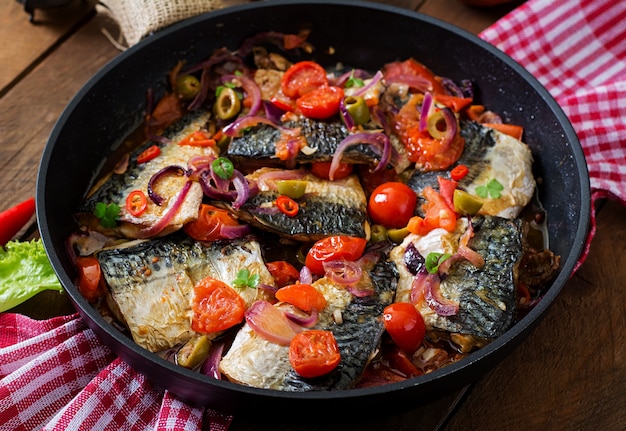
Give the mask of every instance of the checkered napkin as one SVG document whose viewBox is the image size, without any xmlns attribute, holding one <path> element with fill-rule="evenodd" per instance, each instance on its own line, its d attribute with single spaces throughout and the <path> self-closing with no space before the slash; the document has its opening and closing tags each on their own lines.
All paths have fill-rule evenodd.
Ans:
<svg viewBox="0 0 626 431">
<path fill-rule="evenodd" d="M 578 265 L 586 258 L 591 240 L 595 234 L 595 202 L 599 199 L 611 199 L 626 204 L 626 0 L 529 0 L 480 34 L 481 38 L 505 52 L 522 65 L 542 83 L 563 109 L 576 131 L 583 148 L 590 175 L 592 205 L 591 224 L 586 247 Z"/>
<path fill-rule="evenodd" d="M 0 318 L 0 431 L 63 430 L 197 430 L 226 431 L 232 418 L 209 409 L 199 409 L 185 404 L 167 391 L 152 384 L 113 354 L 97 338 L 76 314 L 37 322 L 19 314 L 3 313 Z M 568 115 L 581 141 L 590 171 L 593 203 L 598 199 L 614 199 L 626 205 L 626 25 L 626 0 L 530 0 L 481 33 L 480 37 L 506 52 L 531 72 L 549 91 Z M 589 242 L 595 233 L 595 220 L 593 216 Z"/>
<path fill-rule="evenodd" d="M 232 418 L 212 410 L 192 407 L 179 400 L 167 391 L 157 387 L 118 358 L 105 347 L 77 314 L 38 321 L 13 313 L 1 313 L 0 321 L 0 431 L 30 431 L 37 430 L 52 431 L 83 430 L 87 431 L 156 430 L 192 430 L 227 431 Z"/>
</svg>

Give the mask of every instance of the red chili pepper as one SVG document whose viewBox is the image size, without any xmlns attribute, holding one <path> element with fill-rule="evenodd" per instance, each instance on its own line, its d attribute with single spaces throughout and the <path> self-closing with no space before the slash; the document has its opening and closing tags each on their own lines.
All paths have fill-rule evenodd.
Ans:
<svg viewBox="0 0 626 431">
<path fill-rule="evenodd" d="M 126 201 L 126 208 L 127 212 L 136 217 L 142 214 L 146 210 L 147 204 L 147 200 L 146 196 L 144 192 L 140 190 L 134 190 L 127 196 Z"/>
<path fill-rule="evenodd" d="M 0 213 L 0 246 L 3 246 L 15 236 L 24 225 L 28 222 L 35 212 L 36 206 L 35 199 L 31 197 L 20 203 Z"/>
<path fill-rule="evenodd" d="M 160 155 L 161 151 L 159 147 L 157 145 L 153 145 L 149 147 L 144 151 L 138 155 L 137 159 L 137 163 L 140 164 L 145 163 L 155 158 Z"/>
<path fill-rule="evenodd" d="M 299 211 L 299 206 L 297 202 L 285 195 L 282 195 L 277 198 L 276 203 L 277 206 L 281 212 L 290 217 L 293 217 L 297 215 Z"/>
<path fill-rule="evenodd" d="M 450 174 L 452 179 L 456 181 L 459 181 L 466 176 L 469 172 L 469 168 L 465 165 L 457 165 L 456 167 L 451 170 Z"/>
</svg>

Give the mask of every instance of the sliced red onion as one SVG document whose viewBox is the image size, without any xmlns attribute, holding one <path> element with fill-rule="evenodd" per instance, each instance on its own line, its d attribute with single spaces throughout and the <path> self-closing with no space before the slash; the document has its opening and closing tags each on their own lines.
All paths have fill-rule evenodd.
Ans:
<svg viewBox="0 0 626 431">
<path fill-rule="evenodd" d="M 298 325 L 303 327 L 310 328 L 314 326 L 318 322 L 319 318 L 319 312 L 314 308 L 307 314 L 301 310 L 297 309 L 293 307 L 283 309 L 286 317 Z"/>
<path fill-rule="evenodd" d="M 241 238 L 251 232 L 251 228 L 248 224 L 230 225 L 223 224 L 220 229 L 220 236 L 224 238 L 229 239 Z"/>
<path fill-rule="evenodd" d="M 210 347 L 209 353 L 207 357 L 200 368 L 200 372 L 204 375 L 219 380 L 221 379 L 221 373 L 219 369 L 219 364 L 225 347 L 225 343 L 215 343 Z"/>
<path fill-rule="evenodd" d="M 162 231 L 166 227 L 167 227 L 181 206 L 189 191 L 193 182 L 194 181 L 188 179 L 176 197 L 176 199 L 170 208 L 158 222 L 147 228 L 141 229 L 137 234 L 136 238 L 140 239 L 153 237 Z"/>
<path fill-rule="evenodd" d="M 459 307 L 459 303 L 445 298 L 442 294 L 440 288 L 440 278 L 436 276 L 432 278 L 432 282 L 427 283 L 425 287 L 424 298 L 429 307 L 439 315 L 444 316 L 451 316 L 457 314 Z"/>
<path fill-rule="evenodd" d="M 266 124 L 276 128 L 281 128 L 281 127 L 269 119 L 264 117 L 258 116 L 245 116 L 237 119 L 223 128 L 223 132 L 226 136 L 233 137 L 240 137 L 242 131 L 250 127 L 255 126 L 259 124 Z"/>
<path fill-rule="evenodd" d="M 386 79 L 387 84 L 400 84 L 407 85 L 409 88 L 417 90 L 421 92 L 425 92 L 433 90 L 431 82 L 427 79 L 420 76 L 412 75 L 406 75 L 397 75 Z"/>
<path fill-rule="evenodd" d="M 275 170 L 267 171 L 262 173 L 258 176 L 257 181 L 258 185 L 261 190 L 276 190 L 277 187 L 275 182 L 282 180 L 294 180 L 302 178 L 305 174 L 305 171 L 301 169 L 296 170 L 290 169 L 283 169 L 281 170 Z"/>
<path fill-rule="evenodd" d="M 421 132 L 425 132 L 428 128 L 427 121 L 428 118 L 431 114 L 433 106 L 433 98 L 431 92 L 425 92 L 424 97 L 421 109 L 420 114 L 419 128 Z"/>
<path fill-rule="evenodd" d="M 340 102 L 339 109 L 340 116 L 344 122 L 348 130 L 352 130 L 355 126 L 355 122 L 352 116 L 348 110 L 345 101 L 346 98 L 342 98 Z"/>
<path fill-rule="evenodd" d="M 323 261 L 323 267 L 325 272 L 325 276 L 333 282 L 342 285 L 352 285 L 358 283 L 362 277 L 362 269 L 356 262 L 344 260 Z"/>
<path fill-rule="evenodd" d="M 204 68 L 201 74 L 200 83 L 200 89 L 198 93 L 194 98 L 187 108 L 188 110 L 192 111 L 199 108 L 203 104 L 207 97 L 210 85 L 210 80 L 209 76 L 210 70 L 209 68 Z"/>
<path fill-rule="evenodd" d="M 223 83 L 230 82 L 240 83 L 241 86 L 251 99 L 252 103 L 249 111 L 247 115 L 251 116 L 255 116 L 258 112 L 261 106 L 261 92 L 259 88 L 255 82 L 249 78 L 243 75 L 224 75 L 221 79 Z"/>
<path fill-rule="evenodd" d="M 247 201 L 250 195 L 250 188 L 248 183 L 245 177 L 237 169 L 233 173 L 232 182 L 236 193 L 236 197 L 232 204 L 232 208 L 238 209 Z"/>
<path fill-rule="evenodd" d="M 362 96 L 365 94 L 379 82 L 383 78 L 383 74 L 380 70 L 376 72 L 376 73 L 372 78 L 367 84 L 360 88 L 351 95 L 355 96 Z"/>
<path fill-rule="evenodd" d="M 445 123 L 445 131 L 443 131 L 441 137 L 435 136 L 430 132 L 431 136 L 436 139 L 441 139 L 443 144 L 442 152 L 449 147 L 456 135 L 458 128 L 457 120 L 455 115 L 453 111 L 449 108 L 445 107 L 436 113 L 430 115 L 438 115 L 438 113 L 441 113 L 444 119 Z"/>
<path fill-rule="evenodd" d="M 469 247 L 469 241 L 474 234 L 473 227 L 471 220 L 468 219 L 468 226 L 466 230 L 461 237 L 459 241 L 459 247 L 457 253 L 458 254 L 466 259 L 471 263 L 478 268 L 481 268 L 485 263 L 484 258 L 477 252 Z"/>
<path fill-rule="evenodd" d="M 165 175 L 170 174 L 175 174 L 178 176 L 183 176 L 187 174 L 187 171 L 183 168 L 177 165 L 170 165 L 161 169 L 154 174 L 149 180 L 147 187 L 147 191 L 150 198 L 156 205 L 161 206 L 164 201 L 163 197 L 154 192 L 154 187 L 157 182 Z"/>
<path fill-rule="evenodd" d="M 330 84 L 334 86 L 344 87 L 348 80 L 352 77 L 363 80 L 369 79 L 372 75 L 370 73 L 362 69 L 352 69 L 352 70 L 345 72 L 340 75 L 336 77 L 330 77 L 329 80 Z"/>
<path fill-rule="evenodd" d="M 299 281 L 302 283 L 307 284 L 311 284 L 313 281 L 313 276 L 311 270 L 305 265 L 301 268 L 300 273 Z"/>
<path fill-rule="evenodd" d="M 274 104 L 268 101 L 263 100 L 262 102 L 263 104 L 265 115 L 269 120 L 276 124 L 280 124 L 282 116 L 286 111 L 283 110 Z"/>
<path fill-rule="evenodd" d="M 269 341 L 280 345 L 287 346 L 295 335 L 303 330 L 302 328 L 287 318 L 284 312 L 274 306 L 269 302 L 265 300 L 258 300 L 251 305 L 245 312 L 245 318 L 247 323 L 255 332 L 259 336 Z"/>
<path fill-rule="evenodd" d="M 353 145 L 362 144 L 371 145 L 376 151 L 380 155 L 380 159 L 376 167 L 372 172 L 376 172 L 384 168 L 389 162 L 391 155 L 391 144 L 386 134 L 377 132 L 373 133 L 362 132 L 349 135 L 341 141 L 334 154 L 329 171 L 329 178 L 332 182 L 334 178 L 334 174 L 339 166 L 344 152 L 349 147 Z"/>
</svg>

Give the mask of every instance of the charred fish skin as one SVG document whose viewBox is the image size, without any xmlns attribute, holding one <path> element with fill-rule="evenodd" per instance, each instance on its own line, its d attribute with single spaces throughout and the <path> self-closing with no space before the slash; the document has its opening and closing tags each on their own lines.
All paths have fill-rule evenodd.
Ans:
<svg viewBox="0 0 626 431">
<path fill-rule="evenodd" d="M 182 170 L 187 169 L 188 161 L 197 155 L 216 156 L 215 148 L 209 147 L 197 147 L 177 144 L 184 138 L 191 133 L 205 128 L 210 120 L 211 114 L 205 111 L 198 111 L 188 114 L 179 121 L 166 129 L 162 136 L 164 139 L 159 142 L 148 140 L 139 146 L 129 154 L 128 165 L 124 173 L 120 174 L 112 173 L 95 185 L 78 207 L 76 217 L 80 223 L 107 234 L 132 238 L 136 238 L 134 231 L 155 223 L 167 209 L 187 180 L 186 175 L 169 175 L 157 184 L 158 191 L 166 200 L 161 206 L 149 201 L 146 210 L 141 215 L 136 217 L 127 212 L 125 208 L 125 199 L 132 190 L 141 190 L 147 194 L 148 181 L 156 173 L 167 166 L 179 166 Z M 194 183 L 188 193 L 183 204 L 171 222 L 172 226 L 179 226 L 197 217 L 197 211 L 203 195 L 200 185 Z M 119 227 L 112 229 L 104 229 L 93 215 L 96 206 L 99 202 L 117 204 L 120 208 Z M 160 151 L 159 156 L 145 163 L 137 163 L 137 157 L 150 146 L 157 146 Z M 172 231 L 166 229 L 164 234 Z"/>
<path fill-rule="evenodd" d="M 336 322 L 332 316 L 333 312 L 325 311 L 326 316 L 320 316 L 320 322 L 313 328 L 331 331 L 335 337 L 341 354 L 341 362 L 335 370 L 323 376 L 315 378 L 303 378 L 291 369 L 286 376 L 282 390 L 295 392 L 339 390 L 352 388 L 359 380 L 370 361 L 378 349 L 382 336 L 385 330 L 382 318 L 384 308 L 392 302 L 397 284 L 397 273 L 394 264 L 383 258 L 379 260 L 373 268 L 368 273 L 375 291 L 373 295 L 361 297 L 354 296 L 341 312 L 341 322 Z"/>
<path fill-rule="evenodd" d="M 150 351 L 154 352 L 172 347 L 187 340 L 196 333 L 191 328 L 193 288 L 199 281 L 208 276 L 214 277 L 230 285 L 240 269 L 245 268 L 254 274 L 260 274 L 260 282 L 271 285 L 274 279 L 265 266 L 259 244 L 252 237 L 228 242 L 201 243 L 178 233 L 166 237 L 145 241 L 134 241 L 124 247 L 105 249 L 96 254 L 106 282 L 109 294 L 121 321 L 127 325 L 135 342 Z M 265 292 L 261 289 L 237 289 L 247 306 L 258 299 L 265 298 Z"/>
<path fill-rule="evenodd" d="M 286 121 L 283 126 L 292 129 L 300 129 L 300 136 L 306 140 L 307 146 L 312 150 L 305 152 L 299 151 L 295 160 L 297 164 L 331 161 L 341 141 L 350 134 L 347 128 L 341 121 L 316 121 L 300 116 L 296 121 L 292 120 Z M 227 150 L 227 156 L 234 162 L 240 164 L 259 164 L 263 166 L 284 166 L 287 162 L 276 158 L 276 145 L 281 139 L 282 130 L 265 124 L 261 124 L 253 127 L 241 136 L 233 139 Z M 376 165 L 380 157 L 366 144 L 357 144 L 346 149 L 342 156 L 343 163 Z"/>
</svg>

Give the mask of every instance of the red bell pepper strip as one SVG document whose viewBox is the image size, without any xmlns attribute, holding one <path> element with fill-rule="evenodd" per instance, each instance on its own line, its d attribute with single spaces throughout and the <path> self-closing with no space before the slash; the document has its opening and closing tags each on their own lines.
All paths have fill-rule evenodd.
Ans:
<svg viewBox="0 0 626 431">
<path fill-rule="evenodd" d="M 30 197 L 24 201 L 0 213 L 0 246 L 3 246 L 15 236 L 19 231 L 31 218 L 35 212 L 36 206 L 34 197 Z"/>
</svg>

